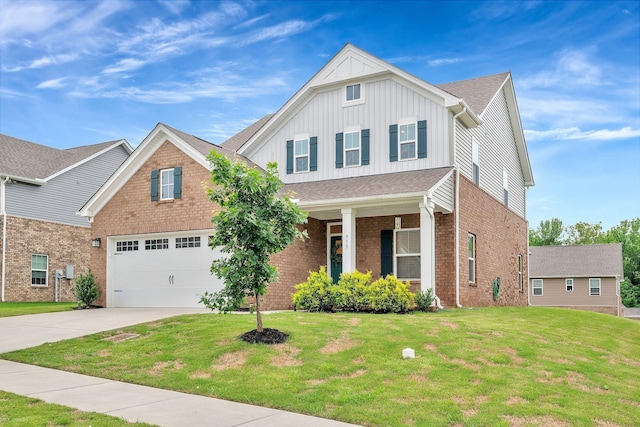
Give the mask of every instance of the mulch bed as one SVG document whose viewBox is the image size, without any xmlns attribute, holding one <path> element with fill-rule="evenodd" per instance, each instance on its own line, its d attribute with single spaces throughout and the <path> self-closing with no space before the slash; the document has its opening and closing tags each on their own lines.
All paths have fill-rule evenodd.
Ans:
<svg viewBox="0 0 640 427">
<path fill-rule="evenodd" d="M 283 343 L 288 339 L 289 335 L 276 329 L 264 328 L 263 332 L 259 332 L 255 329 L 244 334 L 239 337 L 242 341 L 253 344 L 260 343 L 271 345 L 272 344 L 279 344 Z"/>
</svg>

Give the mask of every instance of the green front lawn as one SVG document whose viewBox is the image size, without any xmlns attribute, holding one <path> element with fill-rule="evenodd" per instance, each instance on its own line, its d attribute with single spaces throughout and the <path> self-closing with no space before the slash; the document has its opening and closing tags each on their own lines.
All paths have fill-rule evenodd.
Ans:
<svg viewBox="0 0 640 427">
<path fill-rule="evenodd" d="M 0 302 L 0 317 L 16 316 L 30 314 L 35 314 L 51 312 L 66 311 L 71 310 L 79 304 L 75 302 Z"/>
<path fill-rule="evenodd" d="M 46 403 L 40 400 L 0 391 L 0 424 L 4 427 L 51 426 L 98 426 L 102 427 L 121 426 L 150 426 L 150 424 L 142 423 L 130 423 L 123 419 L 92 412 L 83 412 L 75 409 L 60 405 Z"/>
<path fill-rule="evenodd" d="M 6 359 L 125 381 L 287 410 L 371 426 L 440 425 L 581 425 L 636 426 L 640 413 L 640 323 L 590 312 L 531 307 L 527 308 L 494 308 L 397 315 L 288 312 L 265 315 L 265 327 L 276 328 L 290 334 L 289 342 L 277 346 L 251 345 L 236 339 L 240 334 L 256 327 L 254 315 L 187 315 L 2 355 Z M 417 358 L 403 360 L 400 352 L 407 347 L 414 348 Z M 129 340 L 104 340 L 122 333 L 140 334 Z"/>
</svg>

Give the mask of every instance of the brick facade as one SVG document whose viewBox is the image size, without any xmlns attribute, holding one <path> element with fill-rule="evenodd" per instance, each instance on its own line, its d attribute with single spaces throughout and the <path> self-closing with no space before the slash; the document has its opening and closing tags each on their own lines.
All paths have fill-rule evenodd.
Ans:
<svg viewBox="0 0 640 427">
<path fill-rule="evenodd" d="M 7 216 L 7 226 L 5 286 L 5 300 L 13 302 L 36 301 L 55 301 L 55 269 L 64 270 L 66 265 L 72 265 L 74 269 L 74 277 L 87 273 L 89 266 L 90 231 L 89 227 L 82 227 L 24 218 Z M 47 286 L 31 286 L 31 256 L 34 254 L 48 255 Z M 63 279 L 59 280 L 59 301 L 76 301 L 73 291 L 75 284 L 74 280 Z"/>
<path fill-rule="evenodd" d="M 459 253 L 460 261 L 460 303 L 464 306 L 527 306 L 528 279 L 527 272 L 528 255 L 527 251 L 528 229 L 527 221 L 517 215 L 461 174 L 460 179 L 459 235 L 460 241 Z M 469 233 L 476 235 L 476 279 L 474 284 L 469 283 L 467 240 Z M 493 302 L 493 291 L 492 280 L 500 277 L 500 295 L 497 301 Z M 522 255 L 522 292 L 518 288 L 517 255 Z"/>
</svg>

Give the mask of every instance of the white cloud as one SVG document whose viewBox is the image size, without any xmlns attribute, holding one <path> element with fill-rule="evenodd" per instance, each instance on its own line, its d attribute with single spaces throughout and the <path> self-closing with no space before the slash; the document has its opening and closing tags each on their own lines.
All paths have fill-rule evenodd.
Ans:
<svg viewBox="0 0 640 427">
<path fill-rule="evenodd" d="M 462 59 L 457 57 L 455 58 L 442 58 L 429 60 L 427 63 L 430 66 L 436 66 L 452 64 L 457 63 L 462 61 Z"/>
<path fill-rule="evenodd" d="M 190 0 L 158 0 L 159 3 L 170 11 L 175 14 L 179 14 L 181 12 L 190 5 Z"/>
<path fill-rule="evenodd" d="M 38 84 L 36 88 L 39 89 L 52 89 L 61 88 L 65 86 L 66 86 L 65 79 L 66 78 L 60 78 L 58 79 L 54 79 L 42 82 L 43 83 Z"/>
<path fill-rule="evenodd" d="M 536 74 L 523 78 L 519 80 L 519 86 L 526 88 L 547 88 L 561 85 L 566 86 L 582 86 L 586 85 L 593 86 L 599 86 L 608 84 L 607 80 L 602 77 L 602 70 L 591 58 L 591 49 L 575 50 L 567 49 L 558 53 L 554 68 L 549 70 L 544 70 Z"/>
<path fill-rule="evenodd" d="M 114 65 L 105 68 L 102 72 L 104 74 L 111 74 L 125 72 L 135 70 L 143 67 L 147 62 L 133 58 L 126 58 L 128 59 L 123 59 L 119 61 Z"/>
<path fill-rule="evenodd" d="M 16 1 L 2 0 L 0 4 L 2 11 L 0 14 L 0 45 L 6 45 L 17 42 L 24 38 L 47 30 L 55 26 L 59 23 L 75 16 L 78 12 L 78 8 L 74 5 L 66 2 L 40 1 L 20 2 Z"/>
<path fill-rule="evenodd" d="M 620 140 L 640 137 L 640 129 L 634 129 L 630 126 L 617 129 L 609 129 L 587 130 L 584 131 L 577 127 L 553 129 L 543 131 L 529 130 L 524 131 L 527 141 L 549 140 L 553 141 L 570 140 L 606 141 L 613 140 Z"/>
</svg>

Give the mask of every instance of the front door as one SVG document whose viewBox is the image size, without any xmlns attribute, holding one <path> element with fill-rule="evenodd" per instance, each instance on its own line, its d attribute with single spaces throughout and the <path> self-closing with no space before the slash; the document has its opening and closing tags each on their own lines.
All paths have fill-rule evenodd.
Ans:
<svg viewBox="0 0 640 427">
<path fill-rule="evenodd" d="M 330 270 L 333 281 L 335 283 L 339 282 L 340 275 L 342 272 L 342 236 L 339 235 L 335 236 L 331 236 L 330 255 Z"/>
</svg>

